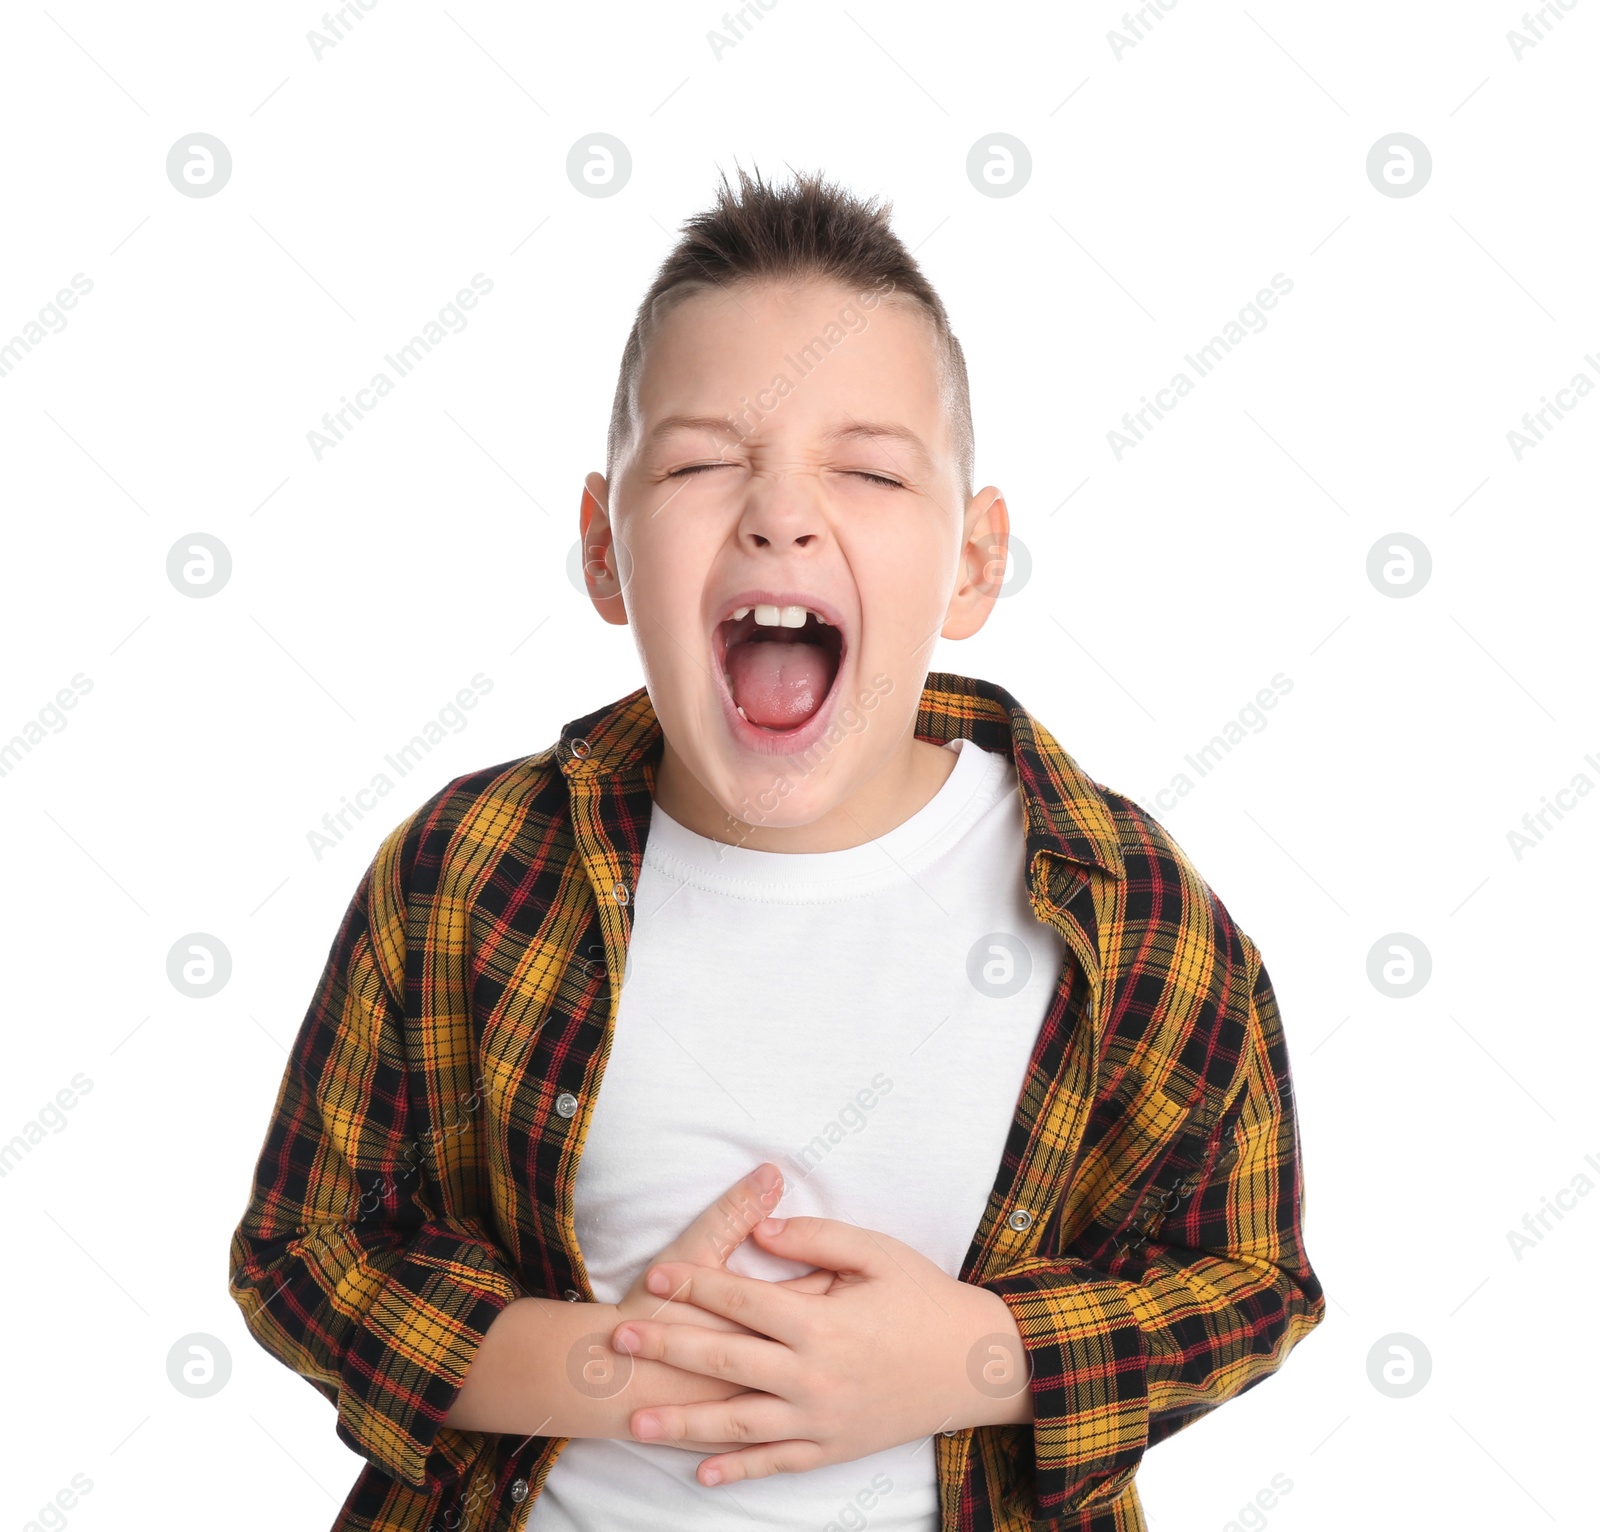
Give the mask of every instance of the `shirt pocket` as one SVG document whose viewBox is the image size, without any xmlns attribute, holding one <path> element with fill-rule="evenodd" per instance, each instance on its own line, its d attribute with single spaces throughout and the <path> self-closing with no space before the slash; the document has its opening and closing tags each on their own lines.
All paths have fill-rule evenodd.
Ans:
<svg viewBox="0 0 1600 1532">
<path fill-rule="evenodd" d="M 1199 1176 L 1210 1125 L 1203 1121 L 1202 1097 L 1181 1098 L 1131 1064 L 1099 1103 L 1087 1127 L 1064 1203 L 1060 1232 L 1061 1246 L 1073 1245 L 1124 1254 L 1143 1243 L 1169 1210 L 1174 1194 L 1186 1195 Z"/>
</svg>

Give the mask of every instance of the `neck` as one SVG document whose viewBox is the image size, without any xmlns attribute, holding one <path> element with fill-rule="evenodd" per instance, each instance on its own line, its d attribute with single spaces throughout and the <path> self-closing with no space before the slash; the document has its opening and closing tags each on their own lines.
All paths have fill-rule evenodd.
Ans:
<svg viewBox="0 0 1600 1532">
<path fill-rule="evenodd" d="M 849 796 L 805 824 L 782 826 L 733 820 L 665 739 L 655 778 L 654 798 L 664 812 L 688 829 L 715 841 L 761 851 L 809 853 L 848 849 L 880 837 L 912 816 L 935 796 L 955 765 L 955 753 L 919 739 L 909 729 L 899 748 L 869 779 L 855 787 Z"/>
</svg>

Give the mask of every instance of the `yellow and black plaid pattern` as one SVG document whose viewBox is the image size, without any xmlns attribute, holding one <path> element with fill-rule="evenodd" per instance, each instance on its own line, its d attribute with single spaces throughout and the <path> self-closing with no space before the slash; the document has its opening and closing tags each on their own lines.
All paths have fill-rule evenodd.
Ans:
<svg viewBox="0 0 1600 1532">
<path fill-rule="evenodd" d="M 440 1425 L 490 1322 L 516 1296 L 591 1298 L 573 1226 L 574 1175 L 607 1052 L 663 738 L 644 689 L 568 725 L 553 748 L 454 780 L 390 832 L 361 880 L 335 938 L 288 1063 L 230 1255 L 230 1291 L 257 1340 L 335 1404 L 337 1434 L 367 1461 L 335 1524 L 335 1532 L 483 1532 L 520 1527 L 564 1441 L 455 1431 Z M 921 699 L 916 732 L 936 744 L 961 735 L 1013 759 L 1025 808 L 1027 873 L 1034 912 L 1063 935 L 1069 956 L 1040 1032 L 990 1198 L 961 1273 L 1006 1301 L 1027 1345 L 1035 1423 L 936 1437 L 943 1532 L 1135 1532 L 1145 1526 L 1133 1477 L 1145 1449 L 1269 1374 L 1323 1314 L 1325 1301 L 1302 1244 L 1302 1180 L 1287 1053 L 1272 988 L 1259 954 L 1164 829 L 1129 800 L 1095 783 L 1005 690 L 984 681 L 934 672 Z"/>
</svg>

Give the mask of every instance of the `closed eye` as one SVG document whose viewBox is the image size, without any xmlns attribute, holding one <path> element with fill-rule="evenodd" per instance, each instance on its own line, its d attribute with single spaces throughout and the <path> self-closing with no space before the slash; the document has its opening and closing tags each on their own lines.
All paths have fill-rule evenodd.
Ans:
<svg viewBox="0 0 1600 1532">
<path fill-rule="evenodd" d="M 885 476 L 862 470 L 845 470 L 850 474 L 867 480 L 874 483 L 896 488 L 904 487 L 900 482 Z"/>
<path fill-rule="evenodd" d="M 734 466 L 725 460 L 713 462 L 686 465 L 670 471 L 665 476 L 670 478 L 696 474 L 700 472 L 725 466 Z M 894 488 L 904 488 L 902 483 L 886 476 L 863 470 L 844 470 L 848 474 L 881 485 Z"/>
</svg>

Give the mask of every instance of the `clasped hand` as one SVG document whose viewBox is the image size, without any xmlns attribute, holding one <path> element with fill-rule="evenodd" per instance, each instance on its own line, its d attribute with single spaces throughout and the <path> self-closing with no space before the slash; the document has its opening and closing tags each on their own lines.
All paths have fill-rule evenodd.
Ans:
<svg viewBox="0 0 1600 1532">
<path fill-rule="evenodd" d="M 727 1272 L 720 1258 L 710 1265 L 663 1255 L 642 1276 L 655 1309 L 624 1302 L 624 1319 L 611 1331 L 614 1349 L 717 1380 L 738 1390 L 725 1398 L 698 1403 L 644 1406 L 632 1412 L 629 1427 L 637 1440 L 710 1452 L 696 1476 L 705 1486 L 798 1471 L 855 1459 L 943 1431 L 1032 1419 L 1026 1356 L 1009 1308 L 997 1294 L 956 1279 L 898 1238 L 839 1221 L 815 1217 L 766 1218 L 750 1227 L 749 1236 L 771 1254 L 817 1268 L 803 1277 L 777 1283 Z M 782 1177 L 765 1165 L 764 1204 L 775 1205 Z"/>
</svg>

